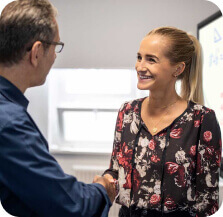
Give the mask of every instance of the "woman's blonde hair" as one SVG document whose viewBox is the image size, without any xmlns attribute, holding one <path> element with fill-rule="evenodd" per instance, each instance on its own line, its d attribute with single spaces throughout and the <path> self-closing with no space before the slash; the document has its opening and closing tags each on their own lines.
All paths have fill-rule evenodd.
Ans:
<svg viewBox="0 0 223 217">
<path fill-rule="evenodd" d="M 161 27 L 153 30 L 147 34 L 147 36 L 157 34 L 166 37 L 170 40 L 170 46 L 165 55 L 169 59 L 172 64 L 176 64 L 181 62 L 185 62 L 185 68 L 183 72 L 177 77 L 182 81 L 181 88 L 181 97 L 186 100 L 191 100 L 197 103 L 202 104 L 204 103 L 203 95 L 202 78 L 202 68 L 201 51 L 201 47 L 199 41 L 193 36 L 181 30 L 174 27 Z"/>
</svg>

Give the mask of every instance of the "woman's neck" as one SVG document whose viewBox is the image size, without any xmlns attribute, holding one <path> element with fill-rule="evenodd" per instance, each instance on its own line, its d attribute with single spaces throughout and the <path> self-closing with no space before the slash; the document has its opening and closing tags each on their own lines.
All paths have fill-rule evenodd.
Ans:
<svg viewBox="0 0 223 217">
<path fill-rule="evenodd" d="M 184 101 L 175 91 L 157 92 L 155 93 L 151 91 L 147 100 L 147 108 L 146 110 L 152 115 L 157 115 L 161 114 L 171 107 L 175 105 L 180 103 L 180 101 Z"/>
<path fill-rule="evenodd" d="M 175 92 L 176 93 L 167 94 L 169 93 L 164 93 L 156 94 L 150 93 L 149 96 L 148 103 L 149 107 L 154 108 L 162 108 L 167 106 L 181 99 L 181 97 Z"/>
</svg>

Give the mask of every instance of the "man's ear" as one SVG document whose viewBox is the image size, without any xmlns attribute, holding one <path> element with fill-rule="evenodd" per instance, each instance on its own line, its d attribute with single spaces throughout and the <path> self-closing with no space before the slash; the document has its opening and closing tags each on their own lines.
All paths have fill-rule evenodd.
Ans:
<svg viewBox="0 0 223 217">
<path fill-rule="evenodd" d="M 36 67 L 38 66 L 39 59 L 41 58 L 41 55 L 43 55 L 43 50 L 42 43 L 40 41 L 36 41 L 33 45 L 33 46 L 30 52 L 30 61 L 33 66 Z"/>
</svg>

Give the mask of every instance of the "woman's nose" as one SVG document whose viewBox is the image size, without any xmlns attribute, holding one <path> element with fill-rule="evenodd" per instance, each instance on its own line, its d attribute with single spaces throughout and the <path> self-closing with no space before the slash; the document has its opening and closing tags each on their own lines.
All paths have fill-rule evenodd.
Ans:
<svg viewBox="0 0 223 217">
<path fill-rule="evenodd" d="M 136 68 L 137 71 L 147 71 L 147 69 L 144 61 L 141 61 L 137 63 L 135 68 Z"/>
</svg>

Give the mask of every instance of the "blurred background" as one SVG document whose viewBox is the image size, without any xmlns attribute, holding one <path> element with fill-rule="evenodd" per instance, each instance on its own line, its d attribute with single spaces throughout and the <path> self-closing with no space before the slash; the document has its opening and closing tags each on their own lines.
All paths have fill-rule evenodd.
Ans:
<svg viewBox="0 0 223 217">
<path fill-rule="evenodd" d="M 220 10 L 214 3 L 204 0 L 158 0 L 154 1 L 150 0 L 80 0 L 50 0 L 58 10 L 58 21 L 61 41 L 65 43 L 64 50 L 59 54 L 44 86 L 32 88 L 25 93 L 30 102 L 29 110 L 40 129 L 49 142 L 50 151 L 61 165 L 65 172 L 76 176 L 80 181 L 91 183 L 95 174 L 100 174 L 109 167 L 110 155 L 112 150 L 114 129 L 117 115 L 117 111 L 123 102 L 148 95 L 147 91 L 139 91 L 136 87 L 136 74 L 134 67 L 140 42 L 147 33 L 154 28 L 162 26 L 174 26 L 197 36 L 197 25 Z M 118 205 L 113 205 L 109 217 L 117 217 Z M 10 1 L 1 0 L 0 11 Z M 207 85 L 203 88 L 209 89 L 213 87 Z M 221 199 L 223 195 L 221 183 Z M 217 116 L 221 119 L 220 112 Z M 223 100 L 223 89 L 222 91 L 222 102 Z"/>
</svg>

